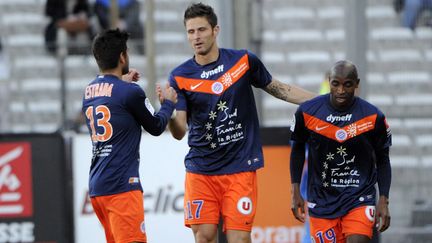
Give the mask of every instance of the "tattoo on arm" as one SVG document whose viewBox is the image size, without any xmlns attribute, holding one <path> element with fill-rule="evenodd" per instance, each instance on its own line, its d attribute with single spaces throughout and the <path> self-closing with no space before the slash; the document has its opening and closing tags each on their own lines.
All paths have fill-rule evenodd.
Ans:
<svg viewBox="0 0 432 243">
<path fill-rule="evenodd" d="M 292 89 L 291 85 L 273 81 L 266 87 L 265 86 L 265 91 L 277 98 L 287 101 L 290 101 L 289 97 Z"/>
</svg>

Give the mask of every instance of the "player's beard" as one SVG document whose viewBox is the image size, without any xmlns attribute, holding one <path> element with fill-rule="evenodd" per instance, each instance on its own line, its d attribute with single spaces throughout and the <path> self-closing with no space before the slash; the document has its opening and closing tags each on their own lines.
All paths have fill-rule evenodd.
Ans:
<svg viewBox="0 0 432 243">
<path fill-rule="evenodd" d="M 211 51 L 214 44 L 213 42 L 207 49 L 200 51 L 199 50 L 197 54 L 203 56 L 207 55 Z"/>
<path fill-rule="evenodd" d="M 124 75 L 128 73 L 129 73 L 129 60 L 127 60 L 125 64 L 122 68 L 122 75 Z"/>
<path fill-rule="evenodd" d="M 211 43 L 208 47 L 208 48 L 205 49 L 197 52 L 198 55 L 204 56 L 210 53 L 214 46 L 216 41 L 214 35 L 215 35 L 213 32 L 212 37 L 213 35 L 213 39 Z"/>
</svg>

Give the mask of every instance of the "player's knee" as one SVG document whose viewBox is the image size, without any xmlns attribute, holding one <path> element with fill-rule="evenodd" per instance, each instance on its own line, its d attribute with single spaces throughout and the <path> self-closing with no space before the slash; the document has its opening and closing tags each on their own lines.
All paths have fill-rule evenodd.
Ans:
<svg viewBox="0 0 432 243">
<path fill-rule="evenodd" d="M 227 238 L 229 243 L 250 243 L 251 241 L 251 236 L 250 232 L 244 231 L 229 231 L 231 230 L 227 231 Z"/>
<path fill-rule="evenodd" d="M 368 238 L 366 235 L 355 234 L 353 235 L 349 235 L 347 238 L 347 243 L 366 243 L 370 242 L 369 236 Z"/>
<path fill-rule="evenodd" d="M 216 243 L 216 235 L 214 235 L 206 233 L 198 232 L 199 233 L 195 234 L 195 242 L 198 243 Z"/>
<path fill-rule="evenodd" d="M 210 225 L 199 225 L 195 226 L 192 226 L 193 234 L 194 232 L 195 242 L 198 243 L 216 243 L 217 233 L 217 229 L 215 226 L 213 227 Z"/>
</svg>

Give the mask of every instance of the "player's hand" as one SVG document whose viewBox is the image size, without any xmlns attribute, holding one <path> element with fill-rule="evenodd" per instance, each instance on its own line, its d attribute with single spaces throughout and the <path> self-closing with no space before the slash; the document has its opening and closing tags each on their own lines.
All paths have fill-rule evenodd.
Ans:
<svg viewBox="0 0 432 243">
<path fill-rule="evenodd" d="M 161 104 L 163 103 L 165 99 L 167 99 L 171 101 L 175 104 L 177 103 L 177 93 L 167 82 L 164 89 L 161 88 L 157 83 L 156 88 L 156 92 L 158 96 L 159 100 Z"/>
<path fill-rule="evenodd" d="M 140 74 L 136 69 L 132 68 L 130 68 L 128 73 L 123 75 L 122 76 L 122 80 L 126 81 L 127 82 L 137 82 L 140 78 Z"/>
<path fill-rule="evenodd" d="M 292 188 L 291 192 L 292 196 L 292 203 L 291 210 L 293 214 L 296 219 L 303 223 L 305 222 L 305 210 L 304 205 L 305 207 L 304 199 L 301 197 L 300 192 L 299 185 L 298 183 L 294 183 L 293 185 L 292 183 Z"/>
<path fill-rule="evenodd" d="M 376 211 L 376 217 L 375 221 L 379 232 L 383 232 L 389 228 L 391 219 L 388 206 L 388 198 L 384 196 L 380 196 L 377 206 Z"/>
<path fill-rule="evenodd" d="M 164 97 L 163 92 L 162 94 L 162 89 L 158 83 L 156 85 L 156 94 L 160 102 L 161 105 L 163 103 L 165 98 Z"/>
</svg>

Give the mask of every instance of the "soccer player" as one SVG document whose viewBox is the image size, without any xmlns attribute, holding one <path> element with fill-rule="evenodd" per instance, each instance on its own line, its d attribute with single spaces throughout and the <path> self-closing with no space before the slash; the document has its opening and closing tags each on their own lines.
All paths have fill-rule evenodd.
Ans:
<svg viewBox="0 0 432 243">
<path fill-rule="evenodd" d="M 134 70 L 129 70 L 129 61 L 127 45 L 128 33 L 117 30 L 105 30 L 95 38 L 93 44 L 93 53 L 101 73 L 86 87 L 83 99 L 83 111 L 93 144 L 93 155 L 90 168 L 89 193 L 92 205 L 97 216 L 104 227 L 107 243 L 122 242 L 147 242 L 145 230 L 144 217 L 143 195 L 139 175 L 139 150 L 142 128 L 154 136 L 160 135 L 165 129 L 174 109 L 177 98 L 175 90 L 167 85 L 160 94 L 164 99 L 159 112 L 155 112 L 144 92 L 137 84 L 130 82 L 138 80 L 139 74 Z"/>
<path fill-rule="evenodd" d="M 221 215 L 224 222 L 224 230 L 230 243 L 237 242 L 251 242 L 251 230 L 256 210 L 257 196 L 257 180 L 255 171 L 263 166 L 263 155 L 259 132 L 259 124 L 252 86 L 263 89 L 275 97 L 298 104 L 315 96 L 314 94 L 293 86 L 281 82 L 273 78 L 258 58 L 252 53 L 246 50 L 219 49 L 216 41 L 219 31 L 216 16 L 211 6 L 200 3 L 189 5 L 184 14 L 184 22 L 188 40 L 194 52 L 194 56 L 173 70 L 170 76 L 170 83 L 177 91 L 179 100 L 176 106 L 176 116 L 168 125 L 174 138 L 181 140 L 188 129 L 188 142 L 190 149 L 185 158 L 186 175 L 185 184 L 185 225 L 192 228 L 196 243 L 216 242 L 217 226 Z"/>
<path fill-rule="evenodd" d="M 356 66 L 348 61 L 339 61 L 332 67 L 329 78 L 330 94 L 321 95 L 300 105 L 295 114 L 295 121 L 292 127 L 292 136 L 293 144 L 291 156 L 292 204 L 292 211 L 296 219 L 304 223 L 304 201 L 300 194 L 299 188 L 305 156 L 305 144 L 308 144 L 308 200 L 307 204 L 310 217 L 311 236 L 314 242 L 340 242 L 357 243 L 368 242 L 372 235 L 375 219 L 379 225 L 378 231 L 383 232 L 390 226 L 390 216 L 388 207 L 391 178 L 391 168 L 389 158 L 389 148 L 391 144 L 391 134 L 384 115 L 379 109 L 362 99 L 355 96 L 355 91 L 359 84 Z M 376 192 L 375 185 L 378 181 L 379 197 L 376 208 Z"/>
</svg>

